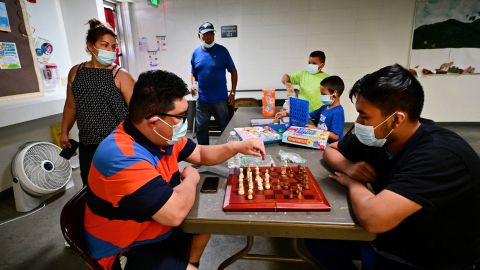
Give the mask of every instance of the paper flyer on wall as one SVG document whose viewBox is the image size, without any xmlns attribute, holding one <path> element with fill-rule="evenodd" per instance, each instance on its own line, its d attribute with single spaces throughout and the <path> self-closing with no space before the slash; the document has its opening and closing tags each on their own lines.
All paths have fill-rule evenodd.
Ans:
<svg viewBox="0 0 480 270">
<path fill-rule="evenodd" d="M 16 44 L 12 42 L 0 42 L 0 69 L 19 69 L 22 67 L 21 66 L 16 46 Z"/>
<path fill-rule="evenodd" d="M 0 31 L 12 32 L 11 31 L 10 24 L 9 22 L 8 15 L 5 3 L 4 2 L 0 2 Z"/>
</svg>

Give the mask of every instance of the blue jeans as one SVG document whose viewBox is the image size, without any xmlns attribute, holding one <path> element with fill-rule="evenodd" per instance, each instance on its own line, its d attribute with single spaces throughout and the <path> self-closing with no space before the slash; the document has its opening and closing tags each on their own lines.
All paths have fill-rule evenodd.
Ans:
<svg viewBox="0 0 480 270">
<path fill-rule="evenodd" d="M 362 264 L 362 270 L 382 270 L 386 269 L 391 270 L 408 270 L 419 269 L 412 266 L 399 263 L 388 259 L 375 252 L 375 251 L 369 242 L 360 241 L 326 240 L 306 239 L 305 244 L 312 255 L 324 266 L 329 270 L 357 270 L 357 269 L 351 260 L 361 260 Z"/>
<path fill-rule="evenodd" d="M 209 121 L 212 115 L 218 121 L 220 128 L 222 132 L 228 124 L 229 120 L 229 113 L 228 106 L 226 101 L 211 104 L 197 101 L 196 105 L 195 126 L 195 130 L 198 144 L 203 145 L 209 145 L 209 138 L 208 127 Z"/>
</svg>

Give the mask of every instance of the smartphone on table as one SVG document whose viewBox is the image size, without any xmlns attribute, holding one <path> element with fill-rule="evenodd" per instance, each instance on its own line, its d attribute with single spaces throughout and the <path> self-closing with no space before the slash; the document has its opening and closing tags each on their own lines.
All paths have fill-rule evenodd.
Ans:
<svg viewBox="0 0 480 270">
<path fill-rule="evenodd" d="M 219 177 L 207 177 L 205 178 L 200 190 L 203 193 L 213 193 L 217 192 L 219 181 Z"/>
</svg>

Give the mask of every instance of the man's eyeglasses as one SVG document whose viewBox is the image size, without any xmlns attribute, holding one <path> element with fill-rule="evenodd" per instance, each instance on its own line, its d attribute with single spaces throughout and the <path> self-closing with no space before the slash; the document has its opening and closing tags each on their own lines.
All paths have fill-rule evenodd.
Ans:
<svg viewBox="0 0 480 270">
<path fill-rule="evenodd" d="M 156 112 L 158 113 L 153 113 L 145 117 L 147 120 L 153 117 L 154 116 L 161 116 L 174 117 L 178 119 L 182 119 L 182 122 L 185 122 L 188 117 L 187 115 L 180 115 L 172 114 L 162 113 Z"/>
</svg>

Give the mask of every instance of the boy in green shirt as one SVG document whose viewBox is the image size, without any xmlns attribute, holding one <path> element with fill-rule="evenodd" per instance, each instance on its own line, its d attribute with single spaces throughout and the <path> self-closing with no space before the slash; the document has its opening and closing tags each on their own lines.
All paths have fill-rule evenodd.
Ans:
<svg viewBox="0 0 480 270">
<path fill-rule="evenodd" d="M 320 82 L 329 75 L 321 70 L 325 64 L 325 55 L 323 51 L 314 51 L 310 54 L 307 69 L 289 75 L 285 73 L 282 77 L 282 84 L 290 83 L 299 86 L 299 91 L 298 98 L 304 99 L 309 101 L 309 111 L 311 112 L 319 108 L 323 105 L 318 94 L 320 91 Z"/>
</svg>

